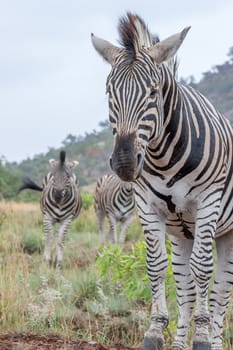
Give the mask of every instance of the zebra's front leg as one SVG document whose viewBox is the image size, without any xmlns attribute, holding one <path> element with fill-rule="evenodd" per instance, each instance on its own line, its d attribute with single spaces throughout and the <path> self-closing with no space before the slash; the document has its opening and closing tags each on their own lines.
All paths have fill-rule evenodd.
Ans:
<svg viewBox="0 0 233 350">
<path fill-rule="evenodd" d="M 168 267 L 167 256 L 165 241 L 165 224 L 159 222 L 159 220 L 155 222 L 154 217 L 150 216 L 147 218 L 141 219 L 146 241 L 147 251 L 147 271 L 151 282 L 152 292 L 152 299 L 151 322 L 149 329 L 145 334 L 142 346 L 142 350 L 159 350 L 163 349 L 164 338 L 163 333 L 168 324 L 168 314 L 165 295 L 165 279 Z M 153 219 L 153 228 L 150 228 L 152 221 Z"/>
<path fill-rule="evenodd" d="M 233 282 L 233 231 L 230 231 L 229 233 L 216 239 L 217 259 L 217 267 L 214 284 L 211 291 L 210 300 L 211 324 L 212 328 L 211 341 L 211 350 L 222 350 L 222 339 L 223 323 L 224 317 L 228 303 L 230 299 Z"/>
<path fill-rule="evenodd" d="M 213 272 L 213 238 L 215 235 L 216 226 L 220 204 L 220 201 L 215 198 L 215 193 L 220 194 L 217 191 L 213 191 L 213 196 L 207 195 L 206 199 L 197 210 L 194 242 L 193 249 L 190 260 L 190 270 L 196 286 L 196 308 L 194 317 L 195 325 L 195 333 L 193 343 L 193 350 L 211 350 L 211 345 L 209 332 L 210 318 L 208 307 L 208 292 L 209 282 Z M 215 205 L 213 205 L 214 198 L 215 200 Z"/>
<path fill-rule="evenodd" d="M 175 339 L 173 343 L 173 349 L 185 349 L 187 344 L 188 329 L 193 310 L 196 297 L 195 284 L 191 275 L 189 267 L 189 263 L 190 257 L 192 250 L 193 244 L 193 240 L 188 239 L 184 238 L 180 239 L 176 237 L 171 237 L 172 249 L 172 264 L 174 277 L 176 281 L 176 286 L 177 302 L 179 310 L 178 321 L 176 335 Z"/>
<path fill-rule="evenodd" d="M 53 219 L 49 216 L 47 216 L 45 215 L 43 219 L 44 230 L 45 236 L 45 241 L 44 258 L 45 260 L 49 267 L 50 266 L 52 265 L 52 258 L 51 254 L 52 246 L 53 233 L 54 229 L 54 223 Z"/>
<path fill-rule="evenodd" d="M 99 241 L 102 245 L 103 244 L 105 240 L 104 229 L 104 223 L 105 215 L 101 212 L 97 212 L 97 218 L 99 233 Z"/>
<path fill-rule="evenodd" d="M 62 268 L 63 254 L 64 249 L 65 237 L 67 233 L 69 226 L 71 222 L 71 218 L 68 218 L 66 219 L 60 223 L 60 225 L 58 229 L 57 238 L 57 245 L 56 252 L 55 267 L 59 269 L 61 269 Z"/>
<path fill-rule="evenodd" d="M 121 231 L 119 237 L 119 243 L 122 244 L 126 241 L 125 240 L 126 232 L 133 219 L 133 216 L 129 216 L 131 217 L 123 218 L 122 223 Z"/>
<path fill-rule="evenodd" d="M 109 214 L 107 214 L 107 216 L 109 223 L 109 228 L 108 239 L 113 243 L 117 243 L 117 223 L 116 219 L 113 215 Z"/>
</svg>

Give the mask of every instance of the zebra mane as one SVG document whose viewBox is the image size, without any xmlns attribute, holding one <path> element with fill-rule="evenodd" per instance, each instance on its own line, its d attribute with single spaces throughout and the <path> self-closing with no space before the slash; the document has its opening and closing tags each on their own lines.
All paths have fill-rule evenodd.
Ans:
<svg viewBox="0 0 233 350">
<path fill-rule="evenodd" d="M 65 162 L 66 154 L 67 153 L 63 150 L 61 151 L 60 152 L 60 165 L 63 166 Z"/>
<path fill-rule="evenodd" d="M 128 58 L 132 61 L 136 58 L 138 52 L 143 46 L 150 47 L 155 41 L 159 41 L 156 37 L 153 38 L 146 25 L 144 21 L 136 14 L 132 14 L 128 12 L 125 16 L 121 17 L 119 21 L 118 29 L 120 37 L 120 43 L 126 50 L 128 54 Z"/>
<path fill-rule="evenodd" d="M 143 46 L 147 48 L 155 44 L 160 41 L 159 36 L 151 34 L 143 19 L 137 15 L 129 12 L 125 15 L 127 16 L 122 16 L 119 21 L 118 30 L 120 37 L 120 43 L 125 49 L 128 55 L 128 58 L 130 62 L 134 61 L 136 58 L 138 53 Z M 172 57 L 168 62 L 163 62 L 170 71 L 174 77 L 177 75 L 177 70 L 178 66 L 176 57 Z"/>
</svg>

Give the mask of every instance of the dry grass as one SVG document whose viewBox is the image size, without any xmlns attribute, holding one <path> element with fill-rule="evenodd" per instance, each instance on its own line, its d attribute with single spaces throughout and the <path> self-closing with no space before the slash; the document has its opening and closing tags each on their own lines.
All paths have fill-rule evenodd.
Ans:
<svg viewBox="0 0 233 350">
<path fill-rule="evenodd" d="M 32 203 L 16 202 L 12 201 L 8 202 L 2 201 L 0 203 L 0 212 L 4 212 L 7 213 L 12 212 L 17 213 L 26 212 L 27 214 L 33 212 L 38 212 L 40 211 L 40 207 L 38 203 Z"/>
<path fill-rule="evenodd" d="M 96 271 L 95 260 L 98 247 L 98 236 L 96 230 L 96 220 L 93 208 L 88 211 L 83 211 L 78 219 L 74 222 L 68 235 L 65 247 L 64 264 L 64 269 L 61 274 L 47 267 L 43 261 L 42 254 L 38 251 L 30 256 L 22 247 L 22 240 L 26 237 L 43 237 L 42 218 L 39 203 L 0 202 L 0 232 L 1 236 L 0 245 L 0 322 L 1 332 L 21 332 L 32 331 L 38 334 L 44 334 L 48 332 L 55 332 L 61 335 L 70 336 L 99 341 L 109 345 L 121 341 L 126 345 L 137 346 L 141 342 L 146 327 L 145 320 L 149 322 L 149 311 L 147 307 L 142 306 L 128 305 L 129 316 L 120 314 L 122 310 L 121 300 L 115 295 L 113 290 L 108 294 L 103 295 L 101 300 L 97 290 L 101 286 Z M 232 350 L 232 318 L 233 310 L 231 305 L 226 316 L 224 337 L 226 341 L 225 350 Z M 111 298 L 115 298 L 119 303 L 119 310 L 112 310 Z M 171 335 L 165 336 L 169 344 L 176 326 L 171 326 Z M 134 238 L 135 230 L 129 233 L 130 238 L 129 245 Z M 39 313 L 35 319 L 31 313 L 34 309 Z M 143 310 L 143 320 L 138 316 Z M 29 310 L 29 304 L 33 307 Z"/>
</svg>

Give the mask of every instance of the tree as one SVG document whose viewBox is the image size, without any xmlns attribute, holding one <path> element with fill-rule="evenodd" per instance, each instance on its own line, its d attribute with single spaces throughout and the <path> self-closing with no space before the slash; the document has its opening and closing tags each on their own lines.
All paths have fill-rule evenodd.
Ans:
<svg viewBox="0 0 233 350">
<path fill-rule="evenodd" d="M 229 50 L 229 51 L 227 55 L 229 58 L 230 64 L 233 64 L 233 48 L 232 46 Z"/>
</svg>

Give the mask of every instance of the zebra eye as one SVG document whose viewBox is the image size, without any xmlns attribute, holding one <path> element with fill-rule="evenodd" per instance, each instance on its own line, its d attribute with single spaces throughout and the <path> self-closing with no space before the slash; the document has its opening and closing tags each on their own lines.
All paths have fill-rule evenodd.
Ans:
<svg viewBox="0 0 233 350">
<path fill-rule="evenodd" d="M 113 128 L 112 131 L 113 135 L 117 134 L 116 133 L 116 128 Z"/>
</svg>

